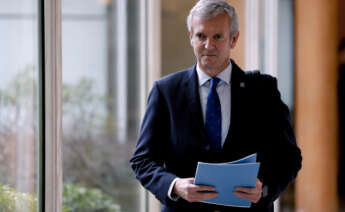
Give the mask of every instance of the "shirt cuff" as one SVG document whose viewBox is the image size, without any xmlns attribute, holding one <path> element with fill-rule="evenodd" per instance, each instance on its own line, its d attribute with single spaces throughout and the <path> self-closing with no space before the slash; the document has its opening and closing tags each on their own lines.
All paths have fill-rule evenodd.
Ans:
<svg viewBox="0 0 345 212">
<path fill-rule="evenodd" d="M 179 199 L 179 196 L 175 194 L 172 193 L 173 189 L 174 186 L 176 182 L 179 178 L 175 178 L 172 182 L 169 188 L 167 196 L 168 196 L 171 200 L 176 201 Z"/>
</svg>

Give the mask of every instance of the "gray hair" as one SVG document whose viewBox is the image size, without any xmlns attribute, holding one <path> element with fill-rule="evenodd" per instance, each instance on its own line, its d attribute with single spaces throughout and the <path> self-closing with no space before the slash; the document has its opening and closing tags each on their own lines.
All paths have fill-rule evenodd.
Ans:
<svg viewBox="0 0 345 212">
<path fill-rule="evenodd" d="M 229 27 L 230 29 L 230 35 L 231 37 L 236 34 L 239 30 L 238 16 L 236 12 L 234 7 L 230 3 L 225 0 L 200 0 L 190 11 L 190 12 L 187 18 L 187 27 L 190 33 L 191 31 L 192 33 L 192 20 L 193 16 L 200 17 L 198 18 L 205 19 L 209 19 L 214 17 L 220 14 L 221 13 L 225 13 L 230 18 L 231 22 Z"/>
</svg>

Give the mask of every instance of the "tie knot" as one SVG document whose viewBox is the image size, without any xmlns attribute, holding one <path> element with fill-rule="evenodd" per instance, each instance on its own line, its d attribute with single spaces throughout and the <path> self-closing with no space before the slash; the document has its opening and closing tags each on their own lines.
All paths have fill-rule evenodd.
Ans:
<svg viewBox="0 0 345 212">
<path fill-rule="evenodd" d="M 212 79 L 211 77 L 210 84 L 211 89 L 213 89 L 217 88 L 217 85 L 220 81 L 220 79 L 216 77 L 213 77 Z"/>
</svg>

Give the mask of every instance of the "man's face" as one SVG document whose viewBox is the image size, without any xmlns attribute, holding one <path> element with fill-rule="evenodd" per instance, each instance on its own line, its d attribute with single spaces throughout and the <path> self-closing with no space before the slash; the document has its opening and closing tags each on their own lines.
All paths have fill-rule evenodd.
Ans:
<svg viewBox="0 0 345 212">
<path fill-rule="evenodd" d="M 234 35 L 230 39 L 230 19 L 226 14 L 222 13 L 214 17 L 206 20 L 201 19 L 196 16 L 193 17 L 192 22 L 192 32 L 189 33 L 191 43 L 200 68 L 208 74 L 212 76 L 216 75 L 224 69 L 229 63 L 230 53 L 230 49 L 234 48 L 239 34 Z"/>
</svg>

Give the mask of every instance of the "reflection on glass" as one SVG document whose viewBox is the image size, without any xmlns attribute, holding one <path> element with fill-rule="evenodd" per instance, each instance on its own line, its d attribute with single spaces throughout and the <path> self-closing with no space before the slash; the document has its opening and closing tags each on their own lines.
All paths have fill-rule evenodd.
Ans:
<svg viewBox="0 0 345 212">
<path fill-rule="evenodd" d="M 139 122 L 139 81 L 139 29 L 138 22 L 139 0 L 120 0 L 116 1 L 104 0 L 62 0 L 62 30 L 63 80 L 63 176 L 64 181 L 63 206 L 67 211 L 103 211 L 128 212 L 139 211 L 139 186 L 135 180 L 128 164 L 129 158 L 134 148 Z"/>
<path fill-rule="evenodd" d="M 37 0 L 13 0 L 11 1 L 0 1 L 0 74 L 1 78 L 0 89 L 0 211 L 13 212 L 37 212 L 38 161 L 38 83 L 38 51 Z"/>
</svg>

